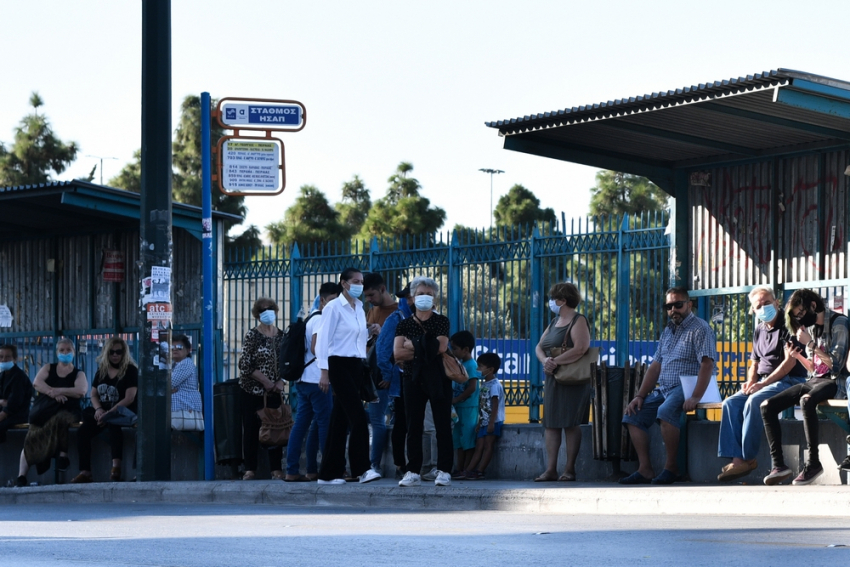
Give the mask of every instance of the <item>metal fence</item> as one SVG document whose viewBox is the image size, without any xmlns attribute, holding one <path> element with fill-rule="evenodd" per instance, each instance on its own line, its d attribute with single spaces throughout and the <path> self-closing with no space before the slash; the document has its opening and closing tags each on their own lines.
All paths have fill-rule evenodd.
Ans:
<svg viewBox="0 0 850 567">
<path fill-rule="evenodd" d="M 505 387 L 508 405 L 529 407 L 529 421 L 539 420 L 542 401 L 542 369 L 533 351 L 552 316 L 546 306 L 547 291 L 554 282 L 573 281 L 585 299 L 578 309 L 588 317 L 594 345 L 603 347 L 602 357 L 610 364 L 623 364 L 628 356 L 633 362 L 650 360 L 664 320 L 663 293 L 669 282 L 669 240 L 666 234 L 667 213 L 648 213 L 634 216 L 579 219 L 546 225 L 463 231 L 360 242 L 356 241 L 232 251 L 224 264 L 224 294 L 223 379 L 238 377 L 237 366 L 244 334 L 256 323 L 250 313 L 253 301 L 262 296 L 275 298 L 285 315 L 284 326 L 309 309 L 323 281 L 337 281 L 340 271 L 349 266 L 382 274 L 391 292 L 402 287 L 416 275 L 432 276 L 441 286 L 436 308 L 449 317 L 453 333 L 466 328 L 476 336 L 476 353 L 495 350 L 503 360 L 500 377 Z"/>
</svg>

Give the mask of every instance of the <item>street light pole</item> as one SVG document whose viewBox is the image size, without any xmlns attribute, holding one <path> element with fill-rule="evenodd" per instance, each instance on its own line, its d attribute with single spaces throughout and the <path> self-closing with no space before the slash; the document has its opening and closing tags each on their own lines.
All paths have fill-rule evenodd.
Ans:
<svg viewBox="0 0 850 567">
<path fill-rule="evenodd" d="M 494 210 L 493 199 L 493 175 L 505 173 L 503 170 L 486 168 L 482 168 L 478 171 L 484 172 L 490 174 L 490 208 L 491 212 L 490 227 L 492 231 L 493 225 L 493 214 Z"/>
<path fill-rule="evenodd" d="M 87 155 L 84 157 L 89 157 L 99 159 L 100 165 L 100 185 L 103 185 L 103 160 L 106 159 L 116 160 L 119 158 L 105 156 Z"/>
</svg>

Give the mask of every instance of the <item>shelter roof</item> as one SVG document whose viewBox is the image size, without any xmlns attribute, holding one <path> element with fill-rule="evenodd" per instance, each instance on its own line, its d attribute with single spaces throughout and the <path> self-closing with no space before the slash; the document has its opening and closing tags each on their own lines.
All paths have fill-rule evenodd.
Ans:
<svg viewBox="0 0 850 567">
<path fill-rule="evenodd" d="M 44 236 L 122 230 L 138 224 L 140 216 L 140 194 L 77 180 L 24 186 L 0 187 L 0 239 L 17 238 L 24 236 Z M 173 226 L 185 229 L 200 238 L 202 212 L 200 207 L 174 202 L 172 206 L 172 218 Z M 240 216 L 213 211 L 213 218 L 242 221 Z"/>
<path fill-rule="evenodd" d="M 763 73 L 593 104 L 484 123 L 505 137 L 505 148 L 582 164 L 654 177 L 667 176 L 675 169 L 695 169 L 850 145 L 850 83 L 799 71 L 780 69 Z"/>
</svg>

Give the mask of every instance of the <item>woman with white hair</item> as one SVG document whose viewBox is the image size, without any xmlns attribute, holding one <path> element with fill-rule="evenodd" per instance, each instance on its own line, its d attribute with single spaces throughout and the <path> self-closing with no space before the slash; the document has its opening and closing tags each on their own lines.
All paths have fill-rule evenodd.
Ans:
<svg viewBox="0 0 850 567">
<path fill-rule="evenodd" d="M 434 304 L 440 288 L 434 279 L 426 277 L 417 277 L 410 283 L 410 292 L 414 301 L 415 310 L 412 317 L 403 320 L 398 325 L 393 345 L 394 357 L 397 363 L 403 363 L 403 397 L 407 419 L 407 441 L 408 461 L 406 473 L 398 485 L 403 487 L 418 486 L 421 482 L 419 473 L 423 458 L 423 425 L 426 405 L 430 400 L 434 421 L 438 450 L 436 486 L 449 486 L 451 482 L 450 472 L 453 460 L 453 448 L 451 430 L 451 411 L 452 389 L 451 382 L 443 373 L 431 371 L 438 365 L 442 365 L 442 354 L 448 349 L 450 325 L 449 318 L 434 312 Z"/>
</svg>

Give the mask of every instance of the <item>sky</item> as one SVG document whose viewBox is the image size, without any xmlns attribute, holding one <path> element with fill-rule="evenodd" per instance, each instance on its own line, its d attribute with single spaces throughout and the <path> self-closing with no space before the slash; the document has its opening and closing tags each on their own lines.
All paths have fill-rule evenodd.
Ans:
<svg viewBox="0 0 850 567">
<path fill-rule="evenodd" d="M 709 2 L 597 0 L 593 2 L 524 0 L 398 2 L 364 1 L 297 2 L 286 0 L 173 0 L 172 5 L 172 124 L 177 125 L 182 98 L 206 91 L 213 97 L 296 99 L 307 107 L 307 125 L 302 132 L 280 134 L 285 144 L 287 187 L 281 196 L 248 197 L 248 223 L 262 227 L 281 219 L 304 183 L 320 187 L 332 202 L 339 201 L 341 184 L 359 174 L 376 200 L 386 194 L 387 180 L 401 161 L 412 162 L 424 196 L 447 212 L 446 230 L 458 224 L 485 228 L 490 223 L 490 178 L 481 168 L 505 170 L 492 180 L 495 201 L 515 184 L 525 185 L 547 206 L 569 219 L 586 215 L 597 169 L 505 150 L 497 131 L 484 123 L 784 68 L 850 80 L 847 38 L 850 4 L 847 0 L 714 1 Z M 9 146 L 34 90 L 45 100 L 43 109 L 60 139 L 79 143 L 77 161 L 56 179 L 85 177 L 102 156 L 104 182 L 116 175 L 141 144 L 141 1 L 121 0 L 0 0 L 0 51 L 4 52 L 3 82 L 0 88 L 0 142 Z"/>
</svg>

